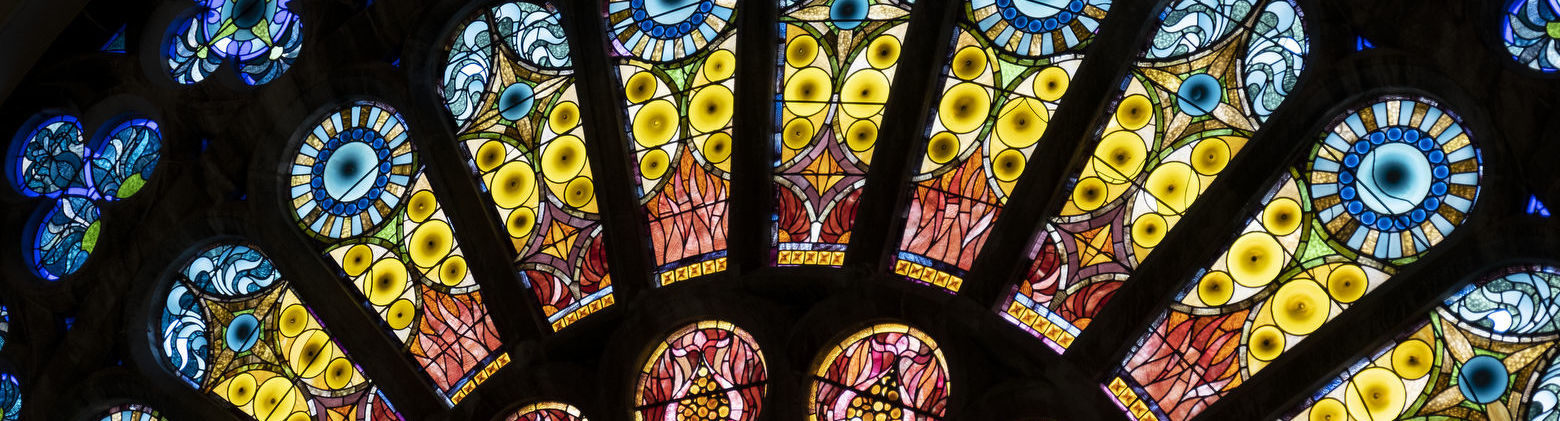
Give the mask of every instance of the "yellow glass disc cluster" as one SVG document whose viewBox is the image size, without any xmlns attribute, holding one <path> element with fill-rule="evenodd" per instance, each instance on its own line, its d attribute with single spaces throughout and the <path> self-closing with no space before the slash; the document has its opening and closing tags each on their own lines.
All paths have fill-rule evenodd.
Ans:
<svg viewBox="0 0 1560 421">
<path fill-rule="evenodd" d="M 1026 168 L 1028 159 L 1032 155 L 1041 136 L 1046 132 L 1054 105 L 1064 94 L 1070 82 L 1069 68 L 1077 63 L 1065 63 L 1042 68 L 1027 75 L 1005 99 L 1005 103 L 998 110 L 992 134 L 997 142 L 990 142 L 990 150 L 993 155 L 987 165 L 988 175 L 996 181 L 1000 198 L 1005 200 L 1016 185 L 1016 181 Z"/>
<path fill-rule="evenodd" d="M 1000 65 L 994 51 L 982 47 L 978 38 L 967 32 L 961 32 L 944 82 L 944 90 L 936 108 L 936 116 L 926 148 L 926 154 L 922 161 L 919 179 L 934 177 L 959 166 L 974 153 L 980 143 L 982 131 L 992 113 L 993 103 Z M 1031 124 L 1044 124 L 1033 120 Z"/>
<path fill-rule="evenodd" d="M 366 383 L 367 379 L 347 357 L 314 317 L 301 303 L 291 289 L 281 291 L 276 308 L 280 308 L 280 315 L 273 318 L 276 334 L 273 348 L 266 353 L 279 358 L 285 369 L 275 371 L 259 368 L 246 370 L 216 383 L 212 391 L 257 420 L 272 421 L 292 421 L 313 419 L 309 392 L 303 385 L 325 392 L 348 392 Z M 281 373 L 290 373 L 295 379 Z"/>
<path fill-rule="evenodd" d="M 410 336 L 412 324 L 418 313 L 418 293 L 410 278 L 407 263 L 388 247 L 371 242 L 336 247 L 328 253 L 340 266 L 381 317 L 403 341 Z"/>
<path fill-rule="evenodd" d="M 1062 217 L 1075 217 L 1089 215 L 1119 198 L 1136 184 L 1149 161 L 1156 119 L 1156 108 L 1147 95 L 1147 91 L 1139 80 L 1133 79 L 1124 98 L 1117 103 L 1104 135 L 1080 175 L 1068 202 L 1061 213 Z M 1150 248 L 1158 244 L 1167 227 L 1162 216 L 1151 214 L 1146 221 L 1140 214 L 1136 220 L 1143 224 L 1133 236 L 1136 246 Z M 1171 169 L 1157 179 L 1163 183 L 1176 174 Z"/>
<path fill-rule="evenodd" d="M 1385 278 L 1384 274 L 1374 269 L 1367 269 L 1357 264 L 1344 261 L 1332 261 L 1307 268 L 1284 280 L 1273 294 L 1260 303 L 1254 312 L 1247 340 L 1249 351 L 1248 367 L 1253 374 L 1338 315 L 1351 303 L 1363 295 L 1372 283 L 1371 278 Z"/>
<path fill-rule="evenodd" d="M 1235 239 L 1227 250 L 1199 280 L 1195 292 L 1182 299 L 1183 304 L 1196 307 L 1214 308 L 1241 302 L 1268 288 L 1293 261 L 1295 251 L 1303 237 L 1301 226 L 1304 216 L 1298 200 L 1300 196 L 1299 186 L 1292 178 L 1286 178 L 1267 200 L 1266 204 Z M 1301 283 L 1296 286 L 1285 285 L 1278 294 L 1300 294 L 1307 297 L 1313 290 Z M 1142 227 L 1140 222 L 1134 229 Z"/>
<path fill-rule="evenodd" d="M 809 154 L 826 130 L 833 133 L 833 140 L 840 142 L 849 156 L 830 158 L 851 160 L 863 164 L 870 163 L 894 73 L 897 67 L 906 22 L 881 31 L 851 32 L 852 36 L 824 37 L 839 39 L 842 45 L 819 45 L 818 26 L 791 24 L 786 29 L 787 37 L 783 49 L 784 59 L 782 96 L 783 106 L 780 162 L 794 162 Z M 835 72 L 844 73 L 842 81 Z M 851 50 L 842 55 L 839 50 Z"/>
<path fill-rule="evenodd" d="M 1390 420 L 1402 416 L 1414 399 L 1430 387 L 1434 376 L 1430 375 L 1442 358 L 1441 344 L 1437 339 L 1431 324 L 1425 324 L 1408 337 L 1402 339 L 1377 354 L 1365 367 L 1348 378 L 1347 382 L 1331 391 L 1296 416 L 1293 420 L 1343 420 L 1347 419 L 1370 420 Z M 1452 385 L 1450 390 L 1456 390 L 1458 386 Z"/>
<path fill-rule="evenodd" d="M 413 184 L 413 195 L 407 206 L 407 211 L 404 215 L 402 245 L 416 272 L 429 280 L 450 288 L 474 287 L 475 283 L 468 272 L 466 262 L 456 243 L 453 230 L 425 178 L 420 176 Z"/>
</svg>

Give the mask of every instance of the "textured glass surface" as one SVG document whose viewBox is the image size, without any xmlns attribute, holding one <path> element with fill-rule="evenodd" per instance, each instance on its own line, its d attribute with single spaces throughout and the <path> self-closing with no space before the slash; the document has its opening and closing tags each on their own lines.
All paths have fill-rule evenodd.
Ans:
<svg viewBox="0 0 1560 421">
<path fill-rule="evenodd" d="M 1534 70 L 1545 72 L 1553 72 L 1560 69 L 1560 28 L 1560 3 L 1550 0 L 1509 0 L 1502 18 L 1502 38 L 1506 48 L 1514 60 Z"/>
<path fill-rule="evenodd" d="M 249 85 L 260 85 L 270 82 L 287 71 L 298 58 L 304 44 L 302 20 L 292 9 L 292 0 L 195 0 L 194 16 L 175 21 L 163 46 L 166 67 L 175 81 L 181 84 L 196 84 L 206 79 L 225 63 L 236 68 L 241 79 Z"/>
<path fill-rule="evenodd" d="M 534 404 L 528 405 L 514 412 L 505 418 L 506 421 L 587 421 L 579 409 L 567 404 L 559 402 L 541 402 Z"/>
<path fill-rule="evenodd" d="M 656 345 L 639 374 L 635 397 L 635 421 L 687 420 L 718 420 L 749 421 L 758 419 L 766 393 L 767 369 L 763 353 L 749 334 L 737 326 L 721 321 L 705 321 L 692 324 L 678 330 Z"/>
<path fill-rule="evenodd" d="M 891 420 L 937 420 L 945 415 L 951 388 L 947 362 L 936 342 L 919 330 L 900 324 L 879 324 L 855 333 L 827 351 L 818 362 L 811 387 L 810 420 L 817 421 L 886 419 Z"/>
</svg>

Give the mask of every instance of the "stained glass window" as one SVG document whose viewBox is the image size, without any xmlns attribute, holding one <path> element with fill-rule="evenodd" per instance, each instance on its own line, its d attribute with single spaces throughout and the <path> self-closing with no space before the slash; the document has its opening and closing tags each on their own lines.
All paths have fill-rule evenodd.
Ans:
<svg viewBox="0 0 1560 421">
<path fill-rule="evenodd" d="M 33 118 L 18 136 L 8 157 L 7 172 L 13 186 L 24 195 L 48 199 L 48 204 L 41 205 L 30 231 L 28 260 L 34 273 L 45 279 L 56 280 L 74 273 L 84 265 L 94 249 L 100 232 L 100 205 L 130 197 L 137 193 L 151 177 L 159 159 L 162 141 L 158 123 L 144 118 L 129 118 L 103 132 L 89 144 L 83 128 L 76 116 L 44 114 Z"/>
<path fill-rule="evenodd" d="M 888 95 L 898 69 L 900 52 L 914 0 L 808 0 L 781 2 L 779 92 L 777 99 L 775 150 L 779 153 L 774 167 L 775 197 L 775 263 L 782 265 L 841 266 L 849 240 L 857 204 L 871 162 Z"/>
<path fill-rule="evenodd" d="M 733 114 L 736 61 L 736 0 L 611 0 L 606 2 L 606 20 L 611 43 L 609 54 L 615 61 L 617 74 L 623 86 L 629 143 L 639 199 L 648 219 L 657 283 L 663 285 L 726 270 L 728 200 L 732 151 L 731 122 Z"/>
<path fill-rule="evenodd" d="M 23 396 L 19 380 L 12 374 L 4 373 L 0 373 L 0 420 L 11 421 L 20 419 L 21 411 L 23 403 Z"/>
<path fill-rule="evenodd" d="M 811 387 L 810 421 L 873 420 L 938 420 L 945 415 L 951 388 L 947 362 L 936 342 L 919 330 L 902 324 L 879 324 L 855 333 L 828 350 L 817 363 Z"/>
<path fill-rule="evenodd" d="M 292 0 L 194 0 L 193 16 L 175 21 L 163 45 L 166 66 L 174 80 L 181 84 L 195 84 L 207 79 L 225 63 L 237 70 L 241 80 L 250 85 L 260 85 L 270 82 L 288 70 L 297 59 L 303 47 L 302 19 L 292 9 Z"/>
<path fill-rule="evenodd" d="M 580 410 L 568 404 L 557 402 L 540 402 L 523 407 L 506 417 L 505 421 L 586 421 Z"/>
<path fill-rule="evenodd" d="M 1560 44 L 1556 41 L 1560 36 L 1560 5 L 1553 1 L 1537 0 L 1509 0 L 1502 18 L 1502 37 L 1506 48 L 1516 61 L 1532 69 L 1544 72 L 1553 72 L 1560 69 Z"/>
<path fill-rule="evenodd" d="M 604 236 L 595 190 L 595 177 L 586 156 L 579 101 L 570 52 L 557 10 L 547 3 L 510 2 L 488 9 L 468 19 L 451 40 L 442 89 L 446 104 L 461 129 L 458 137 L 471 169 L 489 195 L 516 254 L 514 264 L 522 280 L 530 287 L 555 331 L 615 303 L 606 258 Z"/>
<path fill-rule="evenodd" d="M 1352 364 L 1285 419 L 1489 419 L 1550 420 L 1560 414 L 1560 371 L 1554 350 L 1560 335 L 1555 316 L 1560 309 L 1560 269 L 1545 266 L 1523 265 L 1498 269 L 1465 286 L 1400 337 Z"/>
<path fill-rule="evenodd" d="M 114 407 L 104 412 L 99 418 L 100 421 L 170 421 L 156 410 L 147 406 L 138 404 L 127 404 Z"/>
<path fill-rule="evenodd" d="M 343 105 L 324 116 L 300 139 L 286 187 L 299 228 L 319 241 L 325 253 L 336 265 L 338 278 L 351 284 L 383 323 L 383 327 L 400 342 L 451 405 L 459 402 L 488 376 L 509 362 L 479 287 L 470 273 L 450 222 L 423 171 L 403 118 L 385 103 L 358 101 Z"/>
<path fill-rule="evenodd" d="M 1288 171 L 1261 202 L 1262 206 L 1218 258 L 1189 281 L 1176 299 L 1136 344 L 1107 390 L 1134 415 L 1183 420 L 1194 417 L 1324 325 L 1445 239 L 1462 222 L 1477 200 L 1483 169 L 1480 153 L 1459 118 L 1429 99 L 1389 96 L 1373 99 L 1337 118 L 1320 136 L 1309 159 Z"/>
<path fill-rule="evenodd" d="M 179 265 L 169 286 L 160 313 L 156 345 L 162 363 L 195 389 L 212 395 L 255 420 L 274 421 L 353 414 L 353 420 L 401 420 L 391 405 L 291 288 L 288 281 L 262 251 L 241 242 L 227 241 L 205 246 Z"/>
<path fill-rule="evenodd" d="M 1160 26 L 1138 63 L 1133 65 L 1104 127 L 1097 131 L 1092 154 L 1074 177 L 1070 195 L 1028 247 L 1029 268 L 1007 301 L 996 308 L 1005 318 L 1036 336 L 1057 352 L 1064 351 L 1182 218 L 1185 211 L 1203 194 L 1298 83 L 1309 43 L 1298 6 L 1290 0 L 1181 0 L 1168 5 L 1161 15 Z"/>
<path fill-rule="evenodd" d="M 926 149 L 911 180 L 916 183 L 894 267 L 896 275 L 956 293 L 990 233 L 991 224 L 996 220 L 1064 95 L 1101 20 L 1105 18 L 1113 0 L 1080 0 L 1064 2 L 967 0 L 954 36 L 949 65 L 945 68 L 940 99 L 926 137 Z"/>
<path fill-rule="evenodd" d="M 764 357 L 757 344 L 747 332 L 729 322 L 705 321 L 692 324 L 678 330 L 657 345 L 640 372 L 635 399 L 635 421 L 687 420 L 720 420 L 749 421 L 757 419 L 764 403 L 767 379 L 767 369 Z"/>
</svg>

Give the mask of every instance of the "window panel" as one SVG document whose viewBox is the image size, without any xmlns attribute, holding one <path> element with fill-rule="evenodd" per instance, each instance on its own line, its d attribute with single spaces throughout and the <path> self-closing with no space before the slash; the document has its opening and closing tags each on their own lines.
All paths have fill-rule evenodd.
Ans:
<svg viewBox="0 0 1560 421">
<path fill-rule="evenodd" d="M 855 333 L 827 351 L 817 363 L 811 387 L 810 420 L 858 420 L 879 419 L 902 420 L 937 420 L 945 416 L 951 387 L 947 363 L 939 346 L 925 333 L 906 325 L 889 323 L 873 326 Z"/>
<path fill-rule="evenodd" d="M 224 62 L 236 69 L 242 81 L 249 85 L 263 85 L 285 73 L 298 58 L 304 44 L 302 18 L 293 11 L 291 0 L 252 2 L 217 0 L 196 0 L 190 17 L 176 20 L 163 46 L 166 67 L 176 82 L 187 85 L 199 83 L 210 77 Z"/>
<path fill-rule="evenodd" d="M 951 61 L 944 73 L 941 96 L 928 131 L 926 148 L 912 180 L 916 183 L 894 268 L 897 275 L 956 293 L 989 235 L 992 223 L 997 219 L 1075 75 L 1085 49 L 1112 4 L 1109 0 L 1072 1 L 1061 7 L 1048 3 L 971 0 L 964 6 L 964 14 L 954 35 Z"/>
<path fill-rule="evenodd" d="M 704 321 L 689 325 L 671 334 L 651 352 L 639 375 L 636 390 L 634 420 L 641 421 L 683 420 L 721 420 L 748 421 L 758 419 L 762 407 L 767 386 L 767 367 L 761 349 L 747 332 L 730 323 L 721 321 Z"/>
</svg>

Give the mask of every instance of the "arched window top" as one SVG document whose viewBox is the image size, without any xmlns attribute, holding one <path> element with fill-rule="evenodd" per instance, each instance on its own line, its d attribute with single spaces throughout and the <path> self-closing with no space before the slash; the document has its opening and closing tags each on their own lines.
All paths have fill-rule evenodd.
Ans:
<svg viewBox="0 0 1560 421">
<path fill-rule="evenodd" d="M 241 242 L 225 241 L 206 245 L 179 265 L 160 305 L 156 347 L 162 363 L 193 388 L 212 395 L 258 421 L 287 420 L 297 416 L 315 417 L 337 409 L 358 412 L 366 419 L 397 420 L 401 418 L 294 291 L 269 258 L 259 250 Z"/>
<path fill-rule="evenodd" d="M 946 414 L 951 387 L 947 362 L 936 342 L 926 334 L 910 326 L 894 323 L 886 323 L 872 326 L 854 333 L 820 355 L 811 384 L 811 420 L 857 420 L 880 419 L 903 420 L 939 420 Z"/>
<path fill-rule="evenodd" d="M 1515 61 L 1533 70 L 1550 73 L 1560 69 L 1560 43 L 1556 43 L 1556 38 L 1560 38 L 1560 6 L 1551 1 L 1539 0 L 1507 0 L 1502 17 L 1502 39 L 1507 50 Z"/>
<path fill-rule="evenodd" d="M 285 73 L 297 59 L 303 47 L 302 18 L 292 10 L 292 0 L 194 0 L 195 5 L 187 18 L 175 20 L 163 45 L 163 59 L 168 70 L 176 82 L 187 85 L 202 82 L 224 65 L 233 67 L 247 85 L 263 85 Z"/>
<path fill-rule="evenodd" d="M 504 421 L 587 421 L 579 409 L 569 404 L 558 402 L 540 402 L 524 406 L 506 417 Z"/>
<path fill-rule="evenodd" d="M 1113 0 L 1073 0 L 1069 1 L 1043 0 L 969 0 L 965 9 L 969 20 L 976 23 L 977 29 L 994 45 L 1009 54 L 1033 57 L 1044 57 L 1079 51 L 1091 41 L 1101 22 L 1110 10 Z"/>
<path fill-rule="evenodd" d="M 293 208 L 300 225 L 319 237 L 338 239 L 358 236 L 384 222 L 392 210 L 400 207 L 402 198 L 411 183 L 411 175 L 419 166 L 405 123 L 400 115 L 385 105 L 367 101 L 357 101 L 342 107 L 325 117 L 305 135 L 291 169 Z"/>
<path fill-rule="evenodd" d="M 695 54 L 702 50 L 733 24 L 737 0 L 660 1 L 656 0 L 613 0 L 608 2 L 606 10 L 613 51 L 619 55 L 631 55 L 650 62 L 671 62 L 680 60 Z"/>
<path fill-rule="evenodd" d="M 99 421 L 169 421 L 169 419 L 161 415 L 157 410 L 145 405 L 137 404 L 129 404 L 119 405 L 104 411 L 99 417 Z"/>
<path fill-rule="evenodd" d="M 516 2 L 501 4 L 478 12 L 456 30 L 448 46 L 443 80 L 439 88 L 457 125 L 464 126 L 481 113 L 498 113 L 507 120 L 519 120 L 536 108 L 537 95 L 533 92 L 548 77 L 573 74 L 573 55 L 560 21 L 562 16 L 551 3 Z M 520 69 L 511 69 L 516 63 Z M 517 85 L 517 80 L 525 81 Z"/>
<path fill-rule="evenodd" d="M 758 345 L 746 331 L 728 322 L 711 320 L 694 323 L 677 330 L 656 345 L 640 372 L 635 398 L 635 420 L 650 421 L 695 419 L 748 421 L 757 419 L 764 403 L 768 377 L 764 356 Z"/>
<path fill-rule="evenodd" d="M 1404 334 L 1356 362 L 1285 418 L 1298 420 L 1331 418 L 1376 419 L 1422 418 L 1481 419 L 1548 419 L 1558 414 L 1556 397 L 1560 395 L 1560 368 L 1553 348 L 1560 336 L 1560 327 L 1555 326 L 1553 310 L 1560 298 L 1560 269 L 1539 265 L 1518 265 L 1495 270 L 1464 286 Z"/>
</svg>

